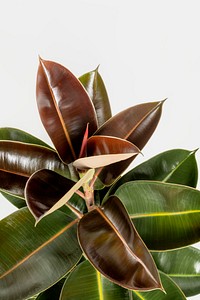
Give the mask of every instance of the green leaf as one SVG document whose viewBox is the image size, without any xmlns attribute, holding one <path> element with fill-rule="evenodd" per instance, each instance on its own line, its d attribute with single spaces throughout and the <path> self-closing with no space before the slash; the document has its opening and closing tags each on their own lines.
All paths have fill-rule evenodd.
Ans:
<svg viewBox="0 0 200 300">
<path fill-rule="evenodd" d="M 19 129 L 7 127 L 3 128 L 0 128 L 0 140 L 5 140 L 16 141 L 26 143 L 34 144 L 39 145 L 52 149 L 50 146 L 41 140 L 30 134 L 26 132 Z"/>
<path fill-rule="evenodd" d="M 129 294 L 128 290 L 121 287 L 111 282 L 105 277 L 100 274 L 87 260 L 77 266 L 70 274 L 66 280 L 64 285 L 60 296 L 60 300 L 64 300 L 68 299 L 73 300 L 121 300 L 131 300 L 128 295 Z"/>
<path fill-rule="evenodd" d="M 93 104 L 88 94 L 80 82 L 68 69 L 57 63 L 40 59 L 37 77 L 37 87 L 36 92 L 38 108 L 42 122 L 61 158 L 63 162 L 68 164 L 78 158 L 80 152 L 82 140 L 88 122 L 89 124 L 89 136 L 92 135 L 97 128 L 97 119 Z"/>
<path fill-rule="evenodd" d="M 131 107 L 119 113 L 111 118 L 96 131 L 94 135 L 103 135 L 112 136 L 128 140 L 135 145 L 141 150 L 145 145 L 148 141 L 155 130 L 159 122 L 162 110 L 162 106 L 164 101 L 156 102 L 145 103 Z M 128 167 L 135 157 L 126 160 L 126 167 L 123 162 L 119 162 L 112 165 L 104 168 L 100 174 L 101 181 L 108 185 L 112 184 L 117 177 L 121 174 L 122 168 L 124 170 Z M 110 176 L 115 173 L 114 177 Z"/>
<path fill-rule="evenodd" d="M 43 146 L 33 144 L 11 141 L 0 141 L 0 179 L 1 177 L 0 186 L 0 190 L 17 196 L 24 197 L 24 188 L 27 181 L 31 174 L 40 169 L 50 169 L 55 171 L 61 174 L 66 177 L 71 178 L 73 173 L 69 167 L 61 162 L 56 152 L 50 149 Z"/>
<path fill-rule="evenodd" d="M 79 77 L 80 82 L 82 83 L 89 95 L 94 105 L 96 111 L 98 122 L 98 127 L 105 123 L 112 115 L 111 113 L 111 109 L 109 101 L 107 92 L 103 81 L 101 76 L 98 71 L 98 68 L 94 69 L 96 70 L 87 73 Z"/>
<path fill-rule="evenodd" d="M 124 207 L 120 201 L 116 196 L 111 196 L 104 205 L 103 207 L 96 207 L 88 213 L 83 216 L 79 222 L 78 227 L 78 236 L 80 244 L 86 256 L 96 269 L 109 279 L 118 284 L 129 289 L 147 290 L 152 289 L 162 289 L 157 270 L 150 254 L 134 227 Z"/>
<path fill-rule="evenodd" d="M 26 206 L 26 202 L 24 198 L 18 196 L 14 196 L 6 192 L 1 192 L 2 195 L 12 204 L 17 208 L 21 208 Z"/>
<path fill-rule="evenodd" d="M 65 283 L 63 287 L 61 295 L 59 300 L 64 300 L 68 299 L 73 300 L 113 300 L 174 300 L 186 300 L 186 299 L 182 292 L 176 285 L 166 274 L 160 273 L 161 280 L 166 293 L 159 290 L 149 291 L 150 292 L 131 291 L 123 288 L 117 285 L 110 281 L 91 266 L 89 262 L 85 261 L 77 266 L 70 274 Z M 76 286 L 78 281 L 78 287 Z"/>
<path fill-rule="evenodd" d="M 19 300 L 30 297 L 48 288 L 56 282 L 74 267 L 81 257 L 81 251 L 76 236 L 77 221 L 70 218 L 60 211 L 56 212 L 41 222 L 37 228 L 34 227 L 34 219 L 26 207 L 17 211 L 4 219 L 0 223 L 0 300 Z"/>
<path fill-rule="evenodd" d="M 200 239 L 200 191 L 193 188 L 174 184 L 149 181 L 134 181 L 123 184 L 116 192 L 116 196 L 119 197 L 127 209 L 130 216 L 139 233 L 149 249 L 154 250 L 161 250 L 172 249 L 187 246 L 199 241 Z"/>
<path fill-rule="evenodd" d="M 196 295 L 200 293 L 200 250 L 196 248 L 192 247 L 188 247 L 172 251 L 160 252 L 151 252 L 158 268 L 172 278 L 181 289 L 187 297 Z"/>
<path fill-rule="evenodd" d="M 109 192 L 109 195 L 114 193 L 121 185 L 127 182 L 135 180 L 153 180 L 174 183 L 181 184 L 193 187 L 196 187 L 198 176 L 197 161 L 196 163 L 195 155 L 196 151 L 190 151 L 182 149 L 173 149 L 159 154 L 150 159 L 131 170 L 119 179 L 112 187 Z"/>
<path fill-rule="evenodd" d="M 182 291 L 179 288 L 167 275 L 161 272 L 160 271 L 160 275 L 163 286 L 166 293 L 166 294 L 159 290 L 152 291 L 146 292 L 138 292 L 134 291 L 132 292 L 133 298 L 135 300 L 186 300 L 186 298 Z M 132 300 L 132 298 L 129 299 Z"/>
</svg>

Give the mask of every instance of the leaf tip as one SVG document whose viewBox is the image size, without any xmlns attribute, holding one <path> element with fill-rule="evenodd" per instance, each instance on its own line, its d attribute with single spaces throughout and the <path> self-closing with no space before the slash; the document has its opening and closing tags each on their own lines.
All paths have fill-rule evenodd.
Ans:
<svg viewBox="0 0 200 300">
<path fill-rule="evenodd" d="M 194 149 L 191 153 L 192 154 L 196 154 L 196 152 L 200 149 L 198 148 Z"/>
<path fill-rule="evenodd" d="M 99 63 L 94 71 L 97 72 L 98 72 L 100 65 Z"/>
<path fill-rule="evenodd" d="M 163 105 L 166 100 L 167 102 L 168 98 L 166 98 L 160 101 L 161 105 Z"/>
</svg>

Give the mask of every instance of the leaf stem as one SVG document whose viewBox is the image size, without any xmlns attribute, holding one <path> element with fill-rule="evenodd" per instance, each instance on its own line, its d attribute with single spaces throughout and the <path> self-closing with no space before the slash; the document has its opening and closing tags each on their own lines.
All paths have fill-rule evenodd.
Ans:
<svg viewBox="0 0 200 300">
<path fill-rule="evenodd" d="M 73 213 L 80 219 L 83 217 L 83 214 L 75 208 L 68 202 L 67 201 L 66 206 L 68 206 Z"/>
<path fill-rule="evenodd" d="M 85 200 L 85 196 L 84 193 L 79 190 L 78 189 L 75 193 Z"/>
<path fill-rule="evenodd" d="M 90 183 L 90 187 L 92 187 L 93 189 L 94 184 L 98 177 L 98 176 L 102 170 L 104 168 L 102 167 L 98 169 L 94 175 L 93 178 Z"/>
</svg>

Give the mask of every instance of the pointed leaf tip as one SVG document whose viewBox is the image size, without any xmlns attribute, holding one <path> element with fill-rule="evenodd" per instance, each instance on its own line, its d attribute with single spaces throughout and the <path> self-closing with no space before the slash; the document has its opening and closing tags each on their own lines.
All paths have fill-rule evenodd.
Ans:
<svg viewBox="0 0 200 300">
<path fill-rule="evenodd" d="M 102 207 L 97 207 L 82 217 L 78 225 L 78 235 L 80 244 L 86 256 L 93 266 L 102 274 L 113 282 L 128 289 L 139 290 L 163 289 L 156 266 L 148 250 L 141 239 L 131 221 L 124 207 L 119 199 L 112 195 Z"/>
</svg>

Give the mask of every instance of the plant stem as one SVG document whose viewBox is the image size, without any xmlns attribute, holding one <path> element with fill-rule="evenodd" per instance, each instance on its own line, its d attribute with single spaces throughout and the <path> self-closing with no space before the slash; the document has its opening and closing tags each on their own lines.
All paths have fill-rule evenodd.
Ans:
<svg viewBox="0 0 200 300">
<path fill-rule="evenodd" d="M 93 186 L 92 186 L 87 183 L 86 182 L 83 186 L 85 198 L 86 204 L 88 211 L 91 211 L 93 208 L 95 203 L 94 200 L 94 191 Z"/>
</svg>

